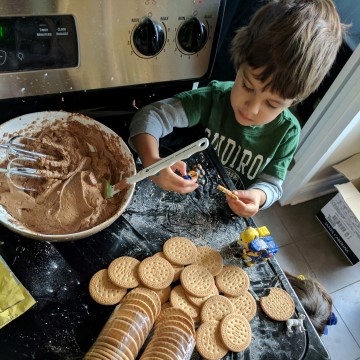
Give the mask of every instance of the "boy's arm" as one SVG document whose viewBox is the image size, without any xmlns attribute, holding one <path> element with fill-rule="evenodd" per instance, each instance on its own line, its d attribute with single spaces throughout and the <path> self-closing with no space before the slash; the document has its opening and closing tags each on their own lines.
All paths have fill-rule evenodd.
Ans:
<svg viewBox="0 0 360 360">
<path fill-rule="evenodd" d="M 280 179 L 273 176 L 261 173 L 255 183 L 250 186 L 249 189 L 257 189 L 261 190 L 265 193 L 266 197 L 265 203 L 261 207 L 261 209 L 266 209 L 272 205 L 275 202 L 280 199 L 283 193 L 282 185 L 284 181 Z"/>
<path fill-rule="evenodd" d="M 170 98 L 165 100 L 159 101 L 148 105 L 139 110 L 134 116 L 130 124 L 130 129 L 129 144 L 134 150 L 139 151 L 133 141 L 134 136 L 145 133 L 151 135 L 156 139 L 158 146 L 159 139 L 171 133 L 175 127 L 183 128 L 188 126 L 188 120 L 180 100 L 174 98 Z"/>
<path fill-rule="evenodd" d="M 141 159 L 143 166 L 146 167 L 150 166 L 160 160 L 159 150 L 158 145 L 158 141 L 152 135 L 145 133 L 141 133 L 132 137 L 132 143 L 137 152 Z"/>
<path fill-rule="evenodd" d="M 166 100 L 154 103 L 144 107 L 135 115 L 130 125 L 130 130 L 129 145 L 136 150 L 142 162 L 145 167 L 150 166 L 160 160 L 159 149 L 159 139 L 164 136 L 172 132 L 174 127 L 184 127 L 188 125 L 187 118 L 179 100 L 172 98 Z M 185 194 L 193 191 L 199 186 L 195 178 L 189 180 L 185 179 L 181 176 L 177 175 L 177 171 L 184 175 L 187 173 L 186 163 L 182 161 L 178 161 L 169 168 L 164 169 L 156 176 L 152 176 L 151 180 L 156 184 L 165 190 Z"/>
<path fill-rule="evenodd" d="M 281 186 L 282 180 L 273 177 L 268 175 L 262 175 L 255 183 L 245 190 L 236 190 L 232 192 L 239 198 L 237 199 L 233 199 L 227 195 L 228 204 L 235 214 L 239 216 L 252 217 L 261 209 L 267 208 L 281 197 L 282 190 Z"/>
</svg>

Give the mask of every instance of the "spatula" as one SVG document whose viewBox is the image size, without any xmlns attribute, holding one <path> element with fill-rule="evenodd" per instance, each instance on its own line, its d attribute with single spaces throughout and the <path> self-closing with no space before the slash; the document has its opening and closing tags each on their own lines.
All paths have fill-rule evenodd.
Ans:
<svg viewBox="0 0 360 360">
<path fill-rule="evenodd" d="M 203 138 L 176 152 L 162 159 L 156 163 L 150 166 L 145 168 L 134 175 L 123 179 L 119 182 L 113 185 L 111 185 L 107 180 L 106 185 L 106 198 L 110 198 L 128 186 L 136 183 L 148 177 L 155 175 L 160 171 L 166 168 L 171 166 L 178 161 L 183 160 L 198 152 L 204 150 L 208 147 L 209 143 L 208 138 Z"/>
</svg>

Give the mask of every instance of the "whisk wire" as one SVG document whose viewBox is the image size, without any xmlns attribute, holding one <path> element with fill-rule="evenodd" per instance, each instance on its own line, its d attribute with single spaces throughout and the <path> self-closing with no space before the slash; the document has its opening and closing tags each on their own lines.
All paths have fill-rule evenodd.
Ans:
<svg viewBox="0 0 360 360">
<path fill-rule="evenodd" d="M 38 174 L 38 170 L 33 168 L 27 167 L 20 162 L 26 160 L 27 162 L 31 161 L 36 162 L 37 160 L 33 158 L 27 157 L 17 157 L 19 158 L 14 158 L 10 160 L 5 168 L 0 168 L 0 172 L 5 173 L 5 174 L 9 180 L 13 185 L 15 187 L 21 190 L 35 191 L 35 188 L 26 186 L 24 186 L 24 181 L 20 184 L 16 182 L 16 177 L 18 176 L 22 177 L 35 178 L 39 179 L 43 178 L 43 175 Z"/>
<path fill-rule="evenodd" d="M 13 137 L 5 144 L 0 144 L 0 148 L 6 149 L 7 153 L 7 157 L 8 159 L 10 155 L 19 156 L 26 156 L 42 158 L 46 158 L 49 156 L 48 155 L 34 151 L 28 150 L 25 148 L 30 145 L 22 143 L 23 140 L 27 140 L 29 142 L 34 142 L 37 140 L 35 139 L 30 137 L 22 136 L 18 135 Z"/>
<path fill-rule="evenodd" d="M 38 163 L 40 159 L 55 160 L 54 156 L 34 151 L 28 149 L 34 146 L 37 141 L 38 145 L 40 140 L 33 138 L 20 135 L 12 137 L 6 144 L 0 144 L 0 148 L 6 149 L 6 154 L 7 164 L 5 168 L 0 168 L 0 172 L 5 173 L 10 182 L 18 189 L 23 190 L 35 191 L 35 189 L 31 187 L 27 187 L 26 182 L 22 181 L 15 181 L 22 177 L 45 179 L 44 173 L 39 170 L 40 169 L 29 167 L 29 163 Z"/>
</svg>

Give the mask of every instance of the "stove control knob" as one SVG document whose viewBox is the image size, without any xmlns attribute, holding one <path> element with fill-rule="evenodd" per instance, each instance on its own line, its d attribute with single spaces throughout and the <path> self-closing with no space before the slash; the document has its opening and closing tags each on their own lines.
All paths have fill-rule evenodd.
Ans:
<svg viewBox="0 0 360 360">
<path fill-rule="evenodd" d="M 180 28 L 178 32 L 178 42 L 182 49 L 189 53 L 195 53 L 201 50 L 204 46 L 207 40 L 208 32 L 206 27 L 197 17 L 193 17 L 183 23 Z"/>
<path fill-rule="evenodd" d="M 160 52 L 164 45 L 165 39 L 164 32 L 160 24 L 155 22 L 149 18 L 144 18 L 139 24 L 134 31 L 133 35 L 133 39 L 134 45 L 138 51 L 142 54 L 146 56 L 154 56 Z"/>
</svg>

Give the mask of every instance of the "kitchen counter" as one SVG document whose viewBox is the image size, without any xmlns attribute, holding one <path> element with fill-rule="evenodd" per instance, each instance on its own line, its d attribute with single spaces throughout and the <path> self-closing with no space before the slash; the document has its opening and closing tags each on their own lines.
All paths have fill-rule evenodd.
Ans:
<svg viewBox="0 0 360 360">
<path fill-rule="evenodd" d="M 1 227 L 0 253 L 14 273 L 37 301 L 35 306 L 0 330 L 1 360 L 35 359 L 40 360 L 70 360 L 81 359 L 94 341 L 113 310 L 114 306 L 103 306 L 96 303 L 89 297 L 88 284 L 91 276 L 97 271 L 108 266 L 111 261 L 117 257 L 127 255 L 141 260 L 161 250 L 163 242 L 173 236 L 185 236 L 199 246 L 208 245 L 220 251 L 225 263 L 240 266 L 248 273 L 251 284 L 250 290 L 256 299 L 266 295 L 270 287 L 281 286 L 293 296 L 298 314 L 304 311 L 275 258 L 248 268 L 241 259 L 241 249 L 236 242 L 241 232 L 249 225 L 255 226 L 253 220 L 236 217 L 228 207 L 224 194 L 215 189 L 218 183 L 233 189 L 232 183 L 225 173 L 213 149 L 209 149 L 193 156 L 187 160 L 189 167 L 200 162 L 205 171 L 205 184 L 191 194 L 181 195 L 163 191 L 147 179 L 138 184 L 132 201 L 122 216 L 108 228 L 97 234 L 88 238 L 71 242 L 45 242 L 28 239 Z M 250 323 L 253 335 L 249 348 L 243 353 L 229 353 L 224 359 L 329 359 L 327 352 L 309 320 L 305 319 L 306 332 L 287 335 L 285 322 L 277 322 L 267 318 L 258 305 L 257 315 Z M 195 350 L 191 359 L 201 359 Z M 267 226 L 271 233 L 271 224 L 255 224 L 259 226 Z"/>
</svg>

